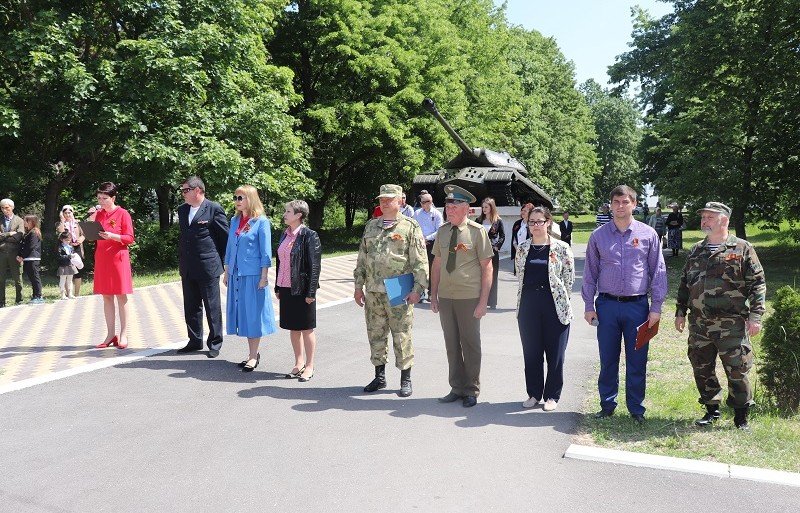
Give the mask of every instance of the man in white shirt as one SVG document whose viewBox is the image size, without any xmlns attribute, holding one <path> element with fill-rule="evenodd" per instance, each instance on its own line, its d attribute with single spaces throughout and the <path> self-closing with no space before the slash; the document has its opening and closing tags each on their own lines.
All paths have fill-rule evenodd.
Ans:
<svg viewBox="0 0 800 513">
<path fill-rule="evenodd" d="M 437 231 L 444 222 L 442 214 L 434 207 L 432 197 L 429 193 L 425 193 L 420 196 L 421 208 L 417 210 L 413 217 L 419 224 L 422 230 L 425 240 L 429 266 L 429 276 L 430 274 L 430 267 L 433 261 L 432 251 Z M 429 287 L 428 292 L 431 292 Z"/>
</svg>

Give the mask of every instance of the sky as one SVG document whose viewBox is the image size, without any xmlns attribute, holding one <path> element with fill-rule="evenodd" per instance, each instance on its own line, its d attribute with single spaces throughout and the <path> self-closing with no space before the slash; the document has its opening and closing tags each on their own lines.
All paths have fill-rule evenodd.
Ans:
<svg viewBox="0 0 800 513">
<path fill-rule="evenodd" d="M 628 43 L 631 39 L 632 26 L 631 7 L 638 5 L 649 11 L 652 16 L 660 17 L 672 11 L 672 5 L 654 0 L 507 0 L 507 18 L 511 24 L 520 25 L 528 29 L 536 29 L 544 35 L 554 37 L 563 54 L 575 64 L 576 80 L 579 85 L 589 78 L 594 78 L 601 86 L 608 87 L 607 67 L 614 63 L 616 56 L 628 51 Z M 503 0 L 494 0 L 498 6 Z"/>
</svg>

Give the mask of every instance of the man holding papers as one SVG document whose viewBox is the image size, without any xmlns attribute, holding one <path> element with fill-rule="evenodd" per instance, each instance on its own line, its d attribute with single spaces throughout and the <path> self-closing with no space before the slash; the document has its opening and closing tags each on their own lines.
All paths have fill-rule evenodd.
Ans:
<svg viewBox="0 0 800 513">
<path fill-rule="evenodd" d="M 622 338 L 624 338 L 626 369 L 626 406 L 633 419 L 639 424 L 644 423 L 647 355 L 648 345 L 636 350 L 637 327 L 646 321 L 652 327 L 658 322 L 667 290 L 667 275 L 658 236 L 653 228 L 633 218 L 637 194 L 632 188 L 621 184 L 610 193 L 613 221 L 598 227 L 591 235 L 587 246 L 582 291 L 585 308 L 585 320 L 592 325 L 596 325 L 600 360 L 600 371 L 598 382 L 601 411 L 594 415 L 598 419 L 610 417 L 616 408 L 619 383 L 619 364 Z M 647 302 L 650 292 L 652 303 Z"/>
<path fill-rule="evenodd" d="M 728 405 L 735 409 L 734 423 L 738 429 L 748 429 L 747 419 L 749 408 L 754 403 L 752 386 L 747 376 L 754 362 L 750 338 L 761 330 L 761 317 L 764 313 L 766 286 L 764 272 L 752 244 L 729 234 L 728 229 L 731 209 L 722 203 L 710 202 L 697 212 L 701 215 L 701 228 L 707 235 L 705 239 L 697 243 L 690 251 L 683 269 L 677 299 L 675 326 L 681 333 L 685 327 L 687 312 L 689 316 L 688 356 L 693 368 L 696 384 L 700 395 L 699 402 L 706 406 L 706 415 L 694 423 L 699 426 L 708 426 L 720 418 L 719 406 L 723 395 L 715 370 L 717 354 L 722 362 L 728 381 Z"/>
<path fill-rule="evenodd" d="M 480 389 L 481 344 L 480 333 L 480 319 L 485 315 L 493 277 L 492 260 L 494 252 L 486 230 L 479 224 L 466 218 L 471 206 L 477 199 L 469 192 L 459 186 L 447 185 L 444 189 L 446 196 L 445 206 L 449 222 L 438 229 L 432 251 L 434 258 L 431 273 L 431 308 L 434 313 L 439 313 L 448 357 L 450 393 L 438 400 L 446 404 L 461 399 L 464 407 L 471 407 L 476 404 Z"/>
<path fill-rule="evenodd" d="M 386 184 L 381 186 L 378 198 L 383 215 L 368 222 L 360 245 L 356 267 L 354 271 L 355 284 L 354 299 L 357 304 L 365 307 L 366 326 L 371 349 L 371 361 L 375 368 L 375 378 L 364 388 L 364 392 L 373 392 L 386 387 L 385 368 L 388 358 L 388 335 L 391 330 L 393 340 L 396 366 L 401 370 L 401 388 L 397 395 L 407 397 L 412 394 L 411 375 L 414 354 L 411 335 L 413 319 L 413 304 L 417 303 L 428 285 L 428 264 L 423 234 L 417 221 L 399 213 L 402 190 L 398 185 Z M 384 280 L 398 277 L 409 273 L 413 275 L 413 286 L 405 302 L 391 307 Z"/>
</svg>

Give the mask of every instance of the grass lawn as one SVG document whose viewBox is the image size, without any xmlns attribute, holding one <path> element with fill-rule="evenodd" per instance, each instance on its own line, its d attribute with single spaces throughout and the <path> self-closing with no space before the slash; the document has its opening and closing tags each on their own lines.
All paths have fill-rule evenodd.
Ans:
<svg viewBox="0 0 800 513">
<path fill-rule="evenodd" d="M 760 364 L 760 335 L 754 338 L 755 367 L 750 373 L 757 405 L 751 411 L 750 432 L 741 432 L 733 427 L 733 409 L 723 405 L 722 420 L 711 428 L 698 428 L 692 423 L 706 412 L 699 403 L 690 363 L 687 358 L 687 332 L 678 333 L 673 323 L 679 273 L 685 261 L 685 251 L 679 257 L 666 259 L 669 276 L 669 291 L 659 335 L 650 343 L 647 379 L 647 423 L 642 427 L 636 425 L 627 414 L 624 395 L 624 358 L 621 362 L 619 408 L 612 419 L 596 420 L 587 415 L 578 436 L 581 443 L 618 449 L 734 464 L 800 472 L 800 414 L 792 416 L 782 415 L 770 407 L 765 399 L 765 392 L 759 381 L 757 370 Z M 768 314 L 775 291 L 782 285 L 800 285 L 800 244 L 791 241 L 791 228 L 785 224 L 780 230 L 762 230 L 755 226 L 748 226 L 748 239 L 753 242 L 766 273 L 768 290 Z M 599 409 L 595 375 L 588 386 L 592 392 L 585 402 L 585 413 L 593 413 Z M 688 249 L 704 235 L 699 231 L 684 231 L 684 248 Z M 718 364 L 717 373 L 724 390 L 727 386 L 722 368 Z M 588 231 L 578 235 L 588 239 Z"/>
</svg>

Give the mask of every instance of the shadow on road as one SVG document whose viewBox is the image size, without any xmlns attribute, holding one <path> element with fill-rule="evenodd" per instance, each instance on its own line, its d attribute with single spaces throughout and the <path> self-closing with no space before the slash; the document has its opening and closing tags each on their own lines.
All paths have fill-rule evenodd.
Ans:
<svg viewBox="0 0 800 513">
<path fill-rule="evenodd" d="M 465 428 L 498 425 L 513 427 L 551 427 L 557 431 L 569 434 L 573 432 L 582 415 L 574 412 L 544 412 L 539 409 L 531 410 L 524 410 L 519 402 L 494 403 L 480 402 L 474 408 L 464 408 L 459 401 L 443 405 L 433 398 L 413 398 L 405 399 L 385 397 L 396 394 L 395 390 L 385 390 L 370 394 L 364 393 L 361 387 L 317 388 L 294 388 L 274 386 L 260 386 L 247 390 L 241 390 L 238 395 L 243 398 L 271 397 L 275 399 L 306 402 L 292 406 L 293 410 L 310 413 L 323 412 L 330 410 L 351 411 L 386 411 L 391 416 L 401 418 L 411 418 L 423 416 L 458 419 L 454 425 Z"/>
</svg>

